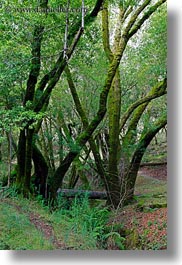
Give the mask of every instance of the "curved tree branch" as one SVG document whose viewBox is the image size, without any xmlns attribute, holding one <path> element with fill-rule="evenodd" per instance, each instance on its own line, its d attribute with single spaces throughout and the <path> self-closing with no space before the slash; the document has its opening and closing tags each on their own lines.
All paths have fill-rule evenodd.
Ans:
<svg viewBox="0 0 182 265">
<path fill-rule="evenodd" d="M 81 26 L 81 18 L 77 23 L 73 25 L 68 36 L 68 44 L 69 48 L 68 49 L 67 58 L 64 58 L 64 54 L 63 49 L 61 51 L 57 61 L 54 66 L 50 71 L 49 73 L 45 74 L 38 84 L 36 93 L 35 98 L 35 109 L 33 109 L 37 112 L 40 111 L 44 104 L 46 102 L 59 79 L 67 63 L 67 61 L 71 56 L 83 32 L 83 28 Z M 85 17 L 85 27 L 86 27 L 91 23 L 92 23 L 97 16 L 101 8 L 104 1 L 105 0 L 97 0 L 92 12 Z"/>
<path fill-rule="evenodd" d="M 151 6 L 147 12 L 142 16 L 142 18 L 137 21 L 133 26 L 129 32 L 128 37 L 131 38 L 141 27 L 146 20 L 158 9 L 161 5 L 167 1 L 168 0 L 159 0 L 155 5 Z"/>
<path fill-rule="evenodd" d="M 128 119 L 136 108 L 145 103 L 147 103 L 147 104 L 152 100 L 156 98 L 166 94 L 167 92 L 166 90 L 167 86 L 167 81 L 165 78 L 164 80 L 160 82 L 155 86 L 152 89 L 144 98 L 138 100 L 131 105 L 123 115 L 120 124 L 120 131 L 122 130 L 126 123 Z"/>
</svg>

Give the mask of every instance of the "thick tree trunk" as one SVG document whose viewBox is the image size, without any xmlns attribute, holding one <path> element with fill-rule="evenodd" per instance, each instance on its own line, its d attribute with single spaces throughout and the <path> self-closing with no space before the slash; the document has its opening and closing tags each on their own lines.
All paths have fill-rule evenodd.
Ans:
<svg viewBox="0 0 182 265">
<path fill-rule="evenodd" d="M 48 167 L 46 162 L 42 154 L 38 148 L 34 145 L 33 147 L 33 151 L 32 156 L 34 164 L 34 178 L 35 176 L 34 184 L 36 187 L 39 194 L 43 196 L 43 198 L 48 198 L 48 188 L 47 183 L 48 171 Z"/>
<path fill-rule="evenodd" d="M 17 159 L 18 165 L 17 185 L 19 190 L 26 196 L 31 192 L 31 179 L 32 159 L 32 146 L 34 130 L 32 129 L 25 129 L 21 130 L 19 139 L 18 148 L 18 152 Z"/>
<path fill-rule="evenodd" d="M 119 127 L 120 120 L 121 98 L 121 88 L 120 81 L 119 70 L 117 70 L 116 73 L 110 92 L 109 97 L 108 107 L 109 121 L 109 155 L 108 172 L 109 176 L 108 179 L 110 195 L 108 198 L 108 205 L 112 205 L 116 208 L 117 208 L 120 202 L 120 181 L 118 175 L 118 154 L 120 142 L 119 141 L 119 132 L 120 134 Z"/>
<path fill-rule="evenodd" d="M 119 132 L 120 134 L 119 125 L 120 121 L 121 101 L 121 89 L 119 67 L 116 71 L 111 88 L 109 94 L 108 106 L 109 128 L 109 150 L 108 173 L 108 179 L 107 177 L 109 194 L 107 203 L 115 208 L 119 207 L 120 201 L 120 181 L 118 175 L 118 163 L 119 139 Z M 110 46 L 109 22 L 108 17 L 108 1 L 105 1 L 102 13 L 102 22 L 103 42 L 104 48 L 106 55 L 110 62 L 113 60 L 113 57 L 118 48 L 119 44 L 121 40 L 121 27 L 122 23 L 121 23 L 124 13 L 124 9 L 120 8 L 120 10 L 114 38 L 114 42 L 113 53 Z M 125 46 L 122 47 L 125 49 Z"/>
</svg>

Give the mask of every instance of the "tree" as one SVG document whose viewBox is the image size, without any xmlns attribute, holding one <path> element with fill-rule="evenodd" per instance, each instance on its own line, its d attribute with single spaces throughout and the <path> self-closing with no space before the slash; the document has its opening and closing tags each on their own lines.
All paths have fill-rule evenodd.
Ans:
<svg viewBox="0 0 182 265">
<path fill-rule="evenodd" d="M 131 181 L 132 183 L 130 186 L 126 187 L 125 178 L 127 178 L 130 182 L 131 174 L 127 172 L 136 165 L 131 166 L 129 161 L 131 154 L 128 153 L 128 146 L 135 143 L 136 140 L 134 130 L 136 131 L 138 123 L 150 99 L 145 98 L 147 104 L 143 104 L 139 112 L 140 114 L 133 118 L 133 125 L 130 126 L 126 135 L 122 141 L 122 146 L 120 146 L 120 133 L 133 111 L 142 104 L 142 101 L 137 101 L 129 107 L 128 111 L 121 117 L 121 105 L 122 85 L 119 70 L 116 73 L 110 92 L 108 105 L 109 125 L 109 157 L 108 161 L 109 183 L 111 194 L 110 198 L 113 200 L 109 202 L 117 207 L 122 202 L 124 202 L 133 196 L 133 193 L 135 181 Z M 111 49 L 108 10 L 108 3 L 105 1 L 104 9 L 102 13 L 103 43 L 106 55 L 111 61 L 120 40 L 124 35 L 126 43 L 136 34 L 146 20 L 156 11 L 158 7 L 166 1 L 158 1 L 153 6 L 149 6 L 151 1 L 144 1 L 133 12 L 133 10 L 137 4 L 124 6 L 124 3 L 120 6 L 119 11 L 118 22 L 115 31 L 114 38 L 114 42 Z M 166 82 L 162 83 L 162 93 L 158 93 L 160 85 L 153 89 L 155 92 L 151 91 L 150 96 L 157 97 L 165 94 Z M 122 170 L 125 172 L 118 172 L 118 166 L 121 158 L 125 160 L 125 164 Z M 120 181 L 119 174 L 123 174 L 123 178 L 121 184 Z M 140 19 L 139 17 L 144 9 L 145 12 Z M 137 174 L 138 170 L 136 170 L 135 179 Z M 124 46 L 122 51 L 124 51 L 126 46 Z M 125 22 L 129 19 L 128 23 Z M 132 189 L 132 192 L 128 191 Z M 126 194 L 130 193 L 130 196 Z"/>
<path fill-rule="evenodd" d="M 22 14 L 26 26 L 23 30 L 19 14 L 13 21 L 8 17 L 8 25 L 4 23 L 5 31 L 13 26 L 18 29 L 17 46 L 24 39 L 21 49 L 24 60 L 29 59 L 29 63 L 25 65 L 25 69 L 18 71 L 14 81 L 12 80 L 13 74 L 8 65 L 8 73 L 10 82 L 3 82 L 3 86 L 8 84 L 10 92 L 16 86 L 17 101 L 22 106 L 18 111 L 21 115 L 21 119 L 15 122 L 19 129 L 17 155 L 18 173 L 16 183 L 26 197 L 31 191 L 32 171 L 32 160 L 34 164 L 34 174 L 36 186 L 41 185 L 40 194 L 45 195 L 48 175 L 51 199 L 55 200 L 58 188 L 62 186 L 64 178 L 74 161 L 80 162 L 80 157 L 84 154 L 85 162 L 93 154 L 97 172 L 103 182 L 108 195 L 108 204 L 116 208 L 127 199 L 132 197 L 133 193 L 137 170 L 143 155 L 150 141 L 165 123 L 158 115 L 150 115 L 155 124 L 148 129 L 145 120 L 145 112 L 153 100 L 158 98 L 166 93 L 166 83 L 165 74 L 160 75 L 162 80 L 158 82 L 159 70 L 154 76 L 150 76 L 148 87 L 143 80 L 147 77 L 145 70 L 143 76 L 138 77 L 138 71 L 129 71 L 137 63 L 131 58 L 137 54 L 136 50 L 140 49 L 139 55 L 144 54 L 147 44 L 143 49 L 140 40 L 138 46 L 131 42 L 145 35 L 143 29 L 150 28 L 150 21 L 166 1 L 162 0 L 154 1 L 147 0 L 143 1 L 123 1 L 114 3 L 109 1 L 96 0 L 94 5 L 89 1 L 85 1 L 92 10 L 85 15 L 85 28 L 83 28 L 82 19 L 77 13 L 71 15 L 69 25 L 66 51 L 64 40 L 64 28 L 65 14 L 58 14 L 45 12 L 40 15 Z M 55 132 L 59 150 L 59 161 L 55 161 L 53 140 Z M 39 6 L 45 10 L 52 5 L 56 7 L 58 3 L 53 1 L 41 1 Z M 97 146 L 98 138 L 109 149 L 109 155 L 102 153 L 103 146 Z M 77 91 L 82 84 L 86 86 L 88 90 Z M 74 130 L 76 135 L 72 135 L 74 121 L 79 124 Z M 102 10 L 102 29 L 99 23 L 99 15 Z M 8 108 L 11 114 L 16 108 L 13 104 Z M 112 20 L 113 12 L 119 12 L 118 17 Z M 66 91 L 65 93 L 59 91 L 59 99 L 55 96 L 58 89 Z M 93 91 L 94 85 L 97 98 L 94 94 L 89 95 L 88 91 Z M 133 89 L 129 89 L 130 81 L 138 81 L 132 85 Z M 74 7 L 80 7 L 79 1 L 74 1 Z M 67 83 L 71 92 L 72 100 L 67 91 Z M 144 62 L 143 67 L 148 68 L 147 58 Z M 20 61 L 16 50 L 15 61 Z M 124 161 L 122 172 L 120 170 L 121 161 Z M 28 7 L 27 2 L 19 6 Z M 33 1 L 32 6 L 36 7 L 37 2 Z M 20 72 L 24 78 L 19 80 Z M 92 108 L 86 109 L 89 103 Z M 28 44 L 29 53 L 25 48 Z M 66 4 L 66 1 L 61 1 L 61 4 Z M 66 105 L 66 111 L 61 105 Z M 84 69 L 80 64 L 85 63 Z M 149 72 L 155 73 L 154 68 Z M 123 78 L 122 71 L 127 78 Z M 127 99 L 123 105 L 123 98 Z M 4 53 L 3 60 L 7 59 Z M 2 67 L 5 71 L 5 62 Z M 5 39 L 7 47 L 9 42 Z M 106 58 L 102 58 L 105 52 Z M 99 65 L 95 63 L 99 59 Z M 10 62 L 13 63 L 12 56 Z M 133 61 L 133 65 L 128 64 Z"/>
</svg>

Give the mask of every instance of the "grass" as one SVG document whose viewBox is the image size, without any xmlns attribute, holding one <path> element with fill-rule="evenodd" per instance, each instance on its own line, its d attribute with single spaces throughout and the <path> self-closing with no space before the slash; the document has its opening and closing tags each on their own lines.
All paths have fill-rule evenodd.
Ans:
<svg viewBox="0 0 182 265">
<path fill-rule="evenodd" d="M 58 210 L 50 213 L 48 206 L 45 205 L 41 197 L 37 197 L 36 199 L 26 199 L 16 194 L 16 190 L 11 188 L 3 191 L 0 188 L 0 249 L 23 250 L 51 250 L 56 248 L 55 244 L 53 244 L 53 240 L 45 237 L 44 232 L 41 232 L 30 220 L 30 214 L 34 214 L 40 218 L 42 222 L 51 226 L 58 241 L 63 243 L 67 249 L 82 250 L 113 249 L 111 248 L 117 246 L 117 249 L 124 249 L 124 239 L 120 232 L 120 225 L 122 228 L 122 221 L 119 219 L 119 229 L 111 225 L 108 230 L 108 221 L 112 214 L 101 204 L 99 204 L 92 206 L 87 198 L 87 197 L 80 199 L 76 198 L 71 201 L 66 201 L 60 198 Z M 145 207 L 152 205 L 165 203 L 167 196 L 167 185 L 165 181 L 160 181 L 149 178 L 141 177 L 137 178 L 136 190 L 134 191 L 141 196 L 136 196 L 138 206 Z M 158 242 L 150 247 L 156 249 L 161 247 Z M 143 242 L 145 242 L 148 233 L 147 229 L 143 235 Z M 150 229 L 153 224 L 151 220 L 148 220 L 148 229 Z M 155 224 L 162 226 L 166 227 L 166 223 L 162 224 Z M 138 224 L 138 220 L 136 218 L 136 225 Z"/>
<path fill-rule="evenodd" d="M 12 192 L 7 190 L 8 198 L 0 198 L 0 249 L 23 250 L 51 250 L 57 248 L 53 243 L 53 238 L 47 239 L 46 238 L 43 232 L 36 228 L 34 224 L 30 220 L 30 214 L 35 214 L 44 223 L 51 227 L 57 240 L 65 245 L 67 249 L 71 249 L 78 250 L 76 249 L 84 250 L 103 249 L 107 237 L 107 233 L 105 233 L 105 226 L 108 220 L 109 213 L 106 208 L 97 206 L 95 207 L 91 207 L 87 198 L 83 198 L 83 200 L 77 199 L 73 200 L 70 204 L 69 209 L 65 208 L 60 204 L 60 208 L 53 212 L 50 212 L 48 207 L 43 205 L 43 201 L 39 198 L 36 200 L 25 199 L 20 196 L 14 194 L 14 191 Z M 9 195 L 13 193 L 13 198 Z"/>
<path fill-rule="evenodd" d="M 1 249 L 22 250 L 48 250 L 53 249 L 53 245 L 49 241 L 45 239 L 42 233 L 36 229 L 34 225 L 30 222 L 29 218 L 24 214 L 19 212 L 12 206 L 5 202 L 0 202 L 0 236 L 1 240 L 0 247 Z"/>
<path fill-rule="evenodd" d="M 148 207 L 146 206 L 152 205 L 156 206 L 163 205 L 166 207 L 167 197 L 167 182 L 144 177 L 143 176 L 139 176 L 137 179 L 135 190 L 135 194 L 137 194 L 140 196 L 136 196 L 137 202 L 139 206 L 143 206 Z"/>
</svg>

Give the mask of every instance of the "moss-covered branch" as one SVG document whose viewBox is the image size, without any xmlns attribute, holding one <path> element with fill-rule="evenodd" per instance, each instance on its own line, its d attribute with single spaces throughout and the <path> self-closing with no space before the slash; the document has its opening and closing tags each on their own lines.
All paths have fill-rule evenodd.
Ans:
<svg viewBox="0 0 182 265">
<path fill-rule="evenodd" d="M 150 4 L 151 0 L 145 0 L 134 12 L 130 18 L 125 28 L 123 33 L 123 37 L 127 38 L 128 40 L 129 38 L 128 34 L 132 27 L 136 21 L 138 17 L 146 7 Z"/>
<path fill-rule="evenodd" d="M 83 28 L 81 26 L 81 19 L 71 27 L 70 30 L 68 37 L 68 47 L 67 58 L 64 58 L 63 49 L 61 51 L 57 60 L 57 61 L 54 66 L 50 71 L 49 73 L 45 74 L 38 84 L 36 93 L 35 98 L 35 109 L 33 109 L 37 112 L 40 111 L 43 106 L 45 102 L 49 97 L 53 89 L 57 83 L 67 63 L 67 61 L 71 56 L 83 32 Z M 85 17 L 85 27 L 88 27 L 94 20 L 97 16 L 102 6 L 103 2 L 103 0 L 97 0 L 92 12 Z"/>
<path fill-rule="evenodd" d="M 120 124 L 120 131 L 122 130 L 126 123 L 129 118 L 135 109 L 141 105 L 145 103 L 147 103 L 147 104 L 152 100 L 161 96 L 167 93 L 166 89 L 167 87 L 167 81 L 166 79 L 160 82 L 152 88 L 152 90 L 144 97 L 138 100 L 131 105 L 123 115 Z"/>
<path fill-rule="evenodd" d="M 129 32 L 128 36 L 129 36 L 130 39 L 141 27 L 146 20 L 164 3 L 168 1 L 166 0 L 159 0 L 155 5 L 151 6 L 147 12 L 142 16 L 142 18 L 137 21 L 133 26 Z"/>
<path fill-rule="evenodd" d="M 89 123 L 84 110 L 81 103 L 73 80 L 72 77 L 71 73 L 68 67 L 68 65 L 65 69 L 66 75 L 67 75 L 67 79 L 72 96 L 75 104 L 76 109 L 81 119 L 84 129 L 85 129 L 88 127 Z M 89 143 L 94 157 L 97 168 L 98 174 L 100 175 L 101 179 L 103 182 L 107 191 L 108 191 L 107 178 L 105 170 L 103 166 L 102 160 L 97 147 L 94 140 L 92 136 L 91 136 L 89 140 Z"/>
<path fill-rule="evenodd" d="M 105 1 L 103 6 L 102 13 L 102 38 L 104 50 L 106 55 L 110 62 L 111 60 L 112 62 L 113 56 L 113 55 L 112 51 L 110 47 L 110 40 L 109 42 L 110 36 L 109 29 L 108 12 L 108 1 Z"/>
<path fill-rule="evenodd" d="M 36 25 L 34 31 L 33 35 L 32 48 L 32 55 L 30 71 L 27 83 L 27 86 L 24 101 L 24 106 L 28 100 L 32 101 L 34 96 L 35 88 L 39 74 L 40 70 L 41 62 L 40 63 L 41 51 L 41 45 L 43 34 L 44 27 L 41 25 Z"/>
</svg>

